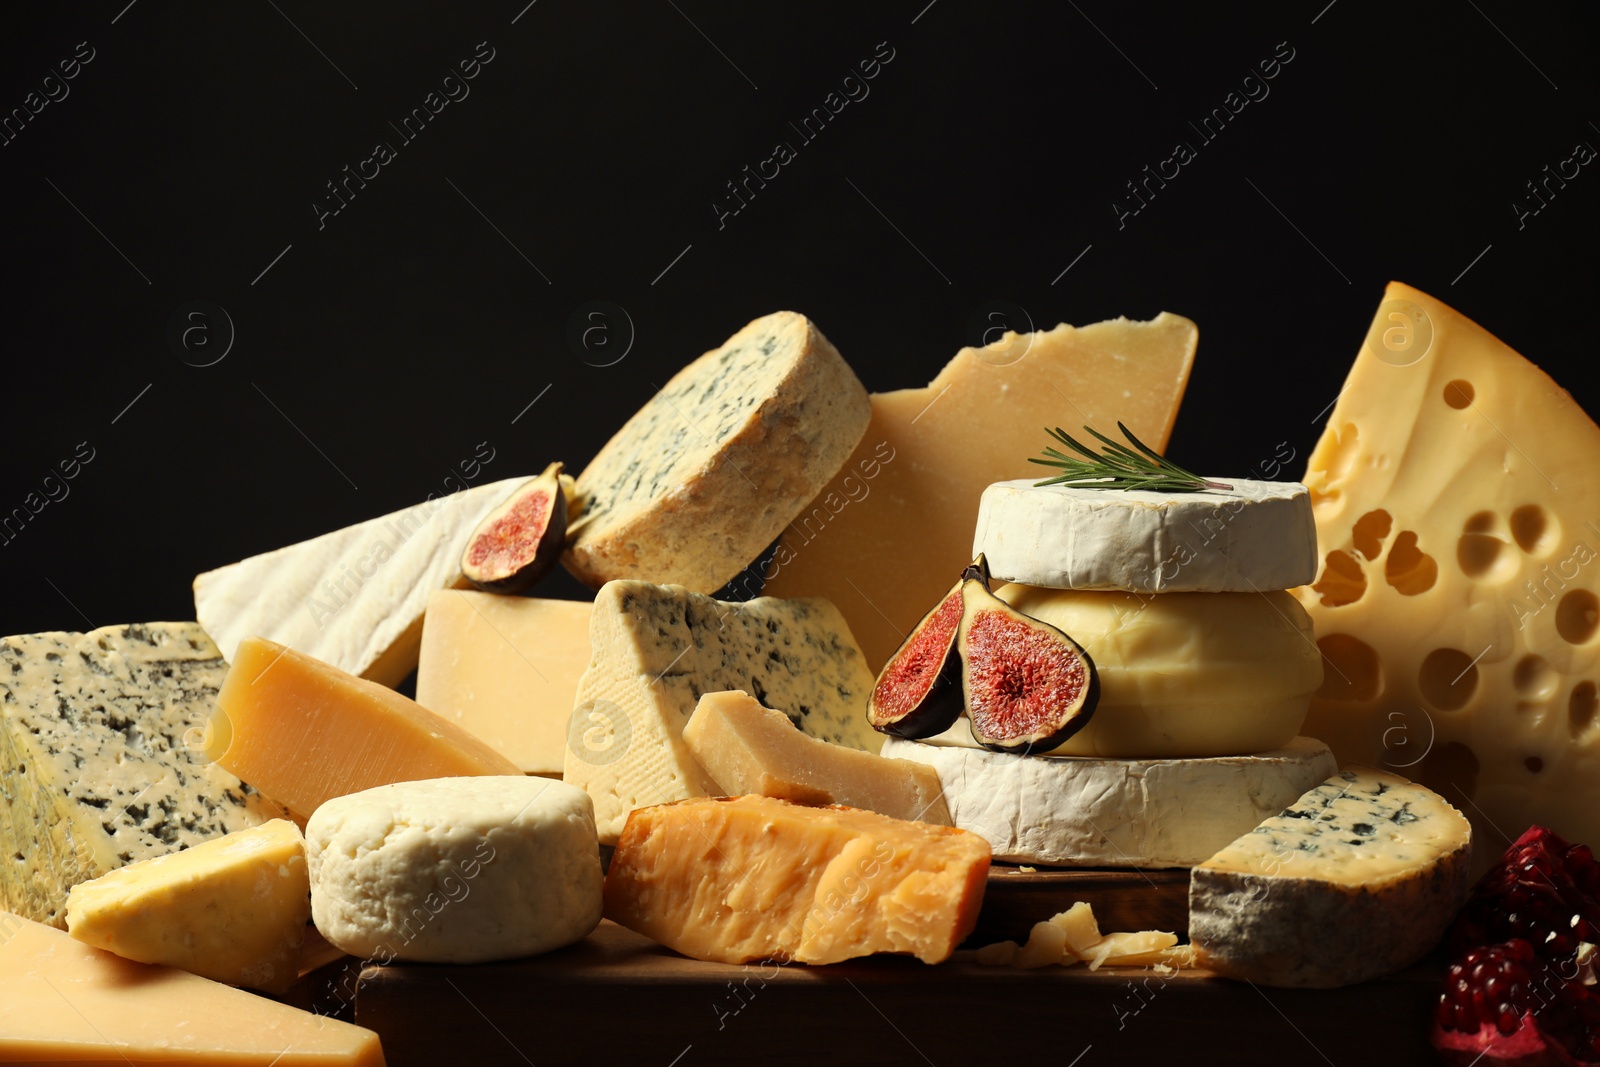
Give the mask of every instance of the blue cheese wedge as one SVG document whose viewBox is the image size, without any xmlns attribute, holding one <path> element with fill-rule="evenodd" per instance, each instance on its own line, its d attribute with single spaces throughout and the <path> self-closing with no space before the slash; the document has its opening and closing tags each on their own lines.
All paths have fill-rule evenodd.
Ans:
<svg viewBox="0 0 1600 1067">
<path fill-rule="evenodd" d="M 721 588 L 772 543 L 841 468 L 866 431 L 872 412 L 867 392 L 835 348 L 807 318 L 794 312 L 778 312 L 751 322 L 718 349 L 708 352 L 677 373 L 601 450 L 576 481 L 583 514 L 572 526 L 564 563 L 575 576 L 595 587 L 613 579 L 641 579 L 711 593 Z"/>
<path fill-rule="evenodd" d="M 1465 899 L 1469 886 L 1471 831 L 1467 819 L 1435 792 L 1396 775 L 1357 767 L 1344 769 L 1192 870 L 1190 889 L 1190 938 L 1199 948 L 1201 964 L 1227 976 L 1275 986 L 1330 987 L 1357 983 L 1397 971 L 1419 959 L 1436 944 Z"/>
<path fill-rule="evenodd" d="M 218 766 L 205 764 L 193 732 L 204 728 L 227 668 L 219 651 L 196 623 L 154 623 L 108 627 L 83 634 L 49 633 L 0 638 L 0 909 L 61 927 L 70 886 L 139 860 L 162 855 L 274 818 L 281 813 Z"/>
<path fill-rule="evenodd" d="M 867 724 L 864 710 L 874 679 L 839 610 L 828 600 L 759 598 L 737 605 L 679 588 L 634 581 L 607 582 L 596 597 L 590 627 L 592 660 L 578 684 L 563 771 L 564 780 L 584 788 L 593 800 L 601 843 L 615 844 L 629 811 L 639 807 L 719 793 L 717 785 L 695 761 L 681 734 L 704 693 L 743 689 L 767 707 L 786 713 L 808 736 L 876 753 L 883 739 Z"/>
</svg>

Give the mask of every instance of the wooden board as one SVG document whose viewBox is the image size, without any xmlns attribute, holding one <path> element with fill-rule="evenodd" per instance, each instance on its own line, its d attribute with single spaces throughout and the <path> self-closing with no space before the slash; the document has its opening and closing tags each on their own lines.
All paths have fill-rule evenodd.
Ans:
<svg viewBox="0 0 1600 1067">
<path fill-rule="evenodd" d="M 1436 1063 L 1425 1033 L 1442 977 L 1437 967 L 1420 966 L 1388 979 L 1338 990 L 1269 990 L 1189 971 L 1162 978 L 1142 969 L 1088 971 L 1082 967 L 1025 971 L 978 966 L 966 953 L 937 968 L 899 957 L 878 957 L 824 967 L 710 964 L 685 958 L 605 921 L 588 939 L 566 949 L 526 960 L 468 966 L 391 965 L 363 968 L 356 997 L 356 1021 L 380 1033 L 390 1067 L 454 1063 L 526 1065 L 621 1063 L 684 1067 L 712 1064 L 811 1065 L 825 1062 L 927 1065 L 985 1064 L 1031 1056 L 1058 1067 L 1141 1062 L 1242 1067 L 1304 1063 L 1416 1065 Z"/>
<path fill-rule="evenodd" d="M 1033 923 L 1044 921 L 1081 900 L 1091 904 L 1103 932 L 1160 929 L 1187 938 L 1189 869 L 1155 870 L 1099 869 L 1026 871 L 1014 866 L 996 865 L 991 869 L 978 925 L 966 946 L 972 947 L 1004 940 L 1025 941 Z"/>
</svg>

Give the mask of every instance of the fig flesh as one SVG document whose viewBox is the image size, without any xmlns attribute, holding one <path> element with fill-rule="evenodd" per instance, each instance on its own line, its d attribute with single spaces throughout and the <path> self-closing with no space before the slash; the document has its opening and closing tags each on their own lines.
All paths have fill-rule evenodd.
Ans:
<svg viewBox="0 0 1600 1067">
<path fill-rule="evenodd" d="M 566 537 L 569 508 L 563 484 L 562 463 L 552 463 L 544 472 L 520 486 L 500 505 L 483 519 L 468 540 L 461 562 L 462 573 L 473 586 L 484 591 L 514 595 L 526 591 L 557 564 Z"/>
<path fill-rule="evenodd" d="M 1093 662 L 1085 650 L 1061 630 L 1011 607 L 977 582 L 967 582 L 962 587 L 963 609 L 957 637 L 964 698 L 973 738 L 987 749 L 1024 754 L 1052 749 L 1083 728 L 1089 721 L 1099 697 L 1099 684 Z"/>
<path fill-rule="evenodd" d="M 963 571 L 962 576 L 938 604 L 923 617 L 881 671 L 870 696 L 867 711 L 869 723 L 880 732 L 907 739 L 920 739 L 939 734 L 953 725 L 965 706 L 960 678 L 962 664 L 956 646 L 963 605 L 962 589 L 970 582 L 988 590 L 990 578 L 985 558 L 981 555 Z"/>
</svg>

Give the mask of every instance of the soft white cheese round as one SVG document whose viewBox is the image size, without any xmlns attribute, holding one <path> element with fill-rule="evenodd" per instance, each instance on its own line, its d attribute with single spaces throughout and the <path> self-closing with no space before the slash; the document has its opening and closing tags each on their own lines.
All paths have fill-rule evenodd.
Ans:
<svg viewBox="0 0 1600 1067">
<path fill-rule="evenodd" d="M 982 494 L 973 551 L 984 554 L 995 578 L 1051 588 L 1151 592 L 1253 592 L 1291 589 L 1314 581 L 1317 568 L 1316 534 L 1308 490 L 1298 483 L 1215 478 L 1232 489 L 1185 493 L 1037 485 L 1026 479 L 993 483 Z"/>
<path fill-rule="evenodd" d="M 307 822 L 306 837 L 314 925 L 329 942 L 348 953 L 382 963 L 392 959 L 460 963 L 515 958 L 551 950 L 581 939 L 596 927 L 601 916 L 603 883 L 592 803 L 583 789 L 550 779 L 516 776 L 448 777 L 387 785 L 333 799 L 320 806 Z"/>
<path fill-rule="evenodd" d="M 1337 763 L 1324 743 L 1300 736 L 1281 749 L 1255 755 L 1198 759 L 1132 760 L 1026 756 L 889 738 L 881 755 L 926 764 L 936 769 L 955 825 L 989 840 L 996 861 L 1064 866 L 1181 867 L 1201 863 L 1335 773 Z"/>
</svg>

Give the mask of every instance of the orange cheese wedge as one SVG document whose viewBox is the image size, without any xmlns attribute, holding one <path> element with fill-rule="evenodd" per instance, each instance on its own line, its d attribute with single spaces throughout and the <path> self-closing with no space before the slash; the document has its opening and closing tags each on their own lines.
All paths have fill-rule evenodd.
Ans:
<svg viewBox="0 0 1600 1067">
<path fill-rule="evenodd" d="M 132 962 L 76 941 L 66 933 L 0 911 L 0 1063 L 163 1064 L 299 1067 L 382 1067 L 384 1059 L 377 1033 L 314 1014 L 172 968 Z"/>
<path fill-rule="evenodd" d="M 929 964 L 945 961 L 976 925 L 990 862 L 990 847 L 981 837 L 963 830 L 907 821 L 840 805 L 814 809 L 767 797 L 747 796 L 730 799 L 698 798 L 633 810 L 614 852 L 605 887 L 605 916 L 690 957 L 729 964 L 765 960 L 829 963 L 882 952 L 910 954 Z"/>
<path fill-rule="evenodd" d="M 521 775 L 519 766 L 468 732 L 388 688 L 347 673 L 304 654 L 258 637 L 242 640 L 220 692 L 205 737 L 205 755 L 303 818 L 328 799 L 395 782 L 468 775 Z"/>
</svg>

